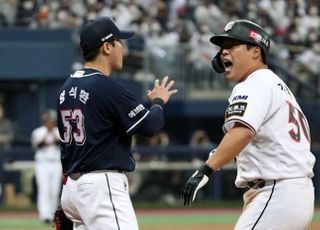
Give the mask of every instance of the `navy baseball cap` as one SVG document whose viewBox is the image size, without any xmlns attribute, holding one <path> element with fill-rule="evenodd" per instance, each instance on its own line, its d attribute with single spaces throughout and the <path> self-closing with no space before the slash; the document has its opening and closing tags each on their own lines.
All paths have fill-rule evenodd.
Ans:
<svg viewBox="0 0 320 230">
<path fill-rule="evenodd" d="M 119 30 L 115 23 L 111 17 L 101 17 L 94 20 L 89 21 L 82 29 L 80 35 L 80 44 L 81 48 L 85 51 L 89 51 L 97 48 L 101 46 L 104 42 L 109 41 L 111 41 L 117 39 L 128 39 L 134 36 L 134 32 L 132 31 Z"/>
</svg>

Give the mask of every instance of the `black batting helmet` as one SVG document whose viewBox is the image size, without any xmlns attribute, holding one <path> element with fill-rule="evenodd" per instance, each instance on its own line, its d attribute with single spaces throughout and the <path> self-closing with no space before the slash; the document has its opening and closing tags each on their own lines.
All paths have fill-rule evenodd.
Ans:
<svg viewBox="0 0 320 230">
<path fill-rule="evenodd" d="M 239 19 L 241 20 L 237 20 L 231 21 L 226 25 L 222 34 L 213 36 L 210 39 L 211 42 L 216 45 L 221 47 L 221 46 L 225 38 L 231 38 L 236 40 L 241 41 L 247 44 L 251 44 L 259 46 L 262 50 L 263 61 L 266 63 L 268 58 L 270 45 L 270 37 L 268 33 L 259 25 L 251 21 L 247 20 Z M 224 67 L 220 59 L 220 51 L 212 60 L 212 65 L 216 72 L 220 73 L 225 72 Z"/>
</svg>

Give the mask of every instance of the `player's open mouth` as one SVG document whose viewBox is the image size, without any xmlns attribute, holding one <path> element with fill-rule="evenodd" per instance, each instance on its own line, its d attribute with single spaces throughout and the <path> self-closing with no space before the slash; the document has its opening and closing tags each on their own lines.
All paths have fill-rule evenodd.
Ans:
<svg viewBox="0 0 320 230">
<path fill-rule="evenodd" d="M 230 60 L 224 59 L 223 62 L 223 66 L 224 64 L 225 71 L 227 71 L 231 70 L 231 69 L 233 65 L 233 64 Z"/>
</svg>

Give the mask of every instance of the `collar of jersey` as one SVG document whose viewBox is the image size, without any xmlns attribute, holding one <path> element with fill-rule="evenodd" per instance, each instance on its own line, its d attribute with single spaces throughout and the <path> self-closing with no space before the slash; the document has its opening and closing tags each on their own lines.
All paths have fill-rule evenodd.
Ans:
<svg viewBox="0 0 320 230">
<path fill-rule="evenodd" d="M 75 72 L 75 73 L 71 74 L 71 77 L 76 78 L 81 78 L 90 76 L 98 74 L 99 75 L 103 75 L 104 77 L 104 74 L 97 70 L 92 68 L 86 67 L 82 69 Z M 79 74 L 82 70 L 83 73 L 81 75 L 77 74 L 78 72 Z"/>
</svg>

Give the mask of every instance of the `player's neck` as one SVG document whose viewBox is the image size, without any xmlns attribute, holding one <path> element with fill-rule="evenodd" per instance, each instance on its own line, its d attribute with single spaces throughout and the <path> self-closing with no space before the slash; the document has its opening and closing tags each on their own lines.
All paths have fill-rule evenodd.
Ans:
<svg viewBox="0 0 320 230">
<path fill-rule="evenodd" d="M 85 64 L 85 68 L 89 68 L 94 69 L 102 73 L 107 76 L 110 76 L 111 72 L 112 72 L 108 65 L 104 65 L 99 62 L 86 62 Z"/>
<path fill-rule="evenodd" d="M 265 64 L 261 63 L 257 65 L 252 65 L 252 66 L 248 68 L 248 70 L 244 76 L 244 77 L 239 80 L 238 82 L 241 82 L 247 79 L 247 77 L 253 73 L 254 72 L 260 69 L 266 69 L 269 67 Z"/>
</svg>

